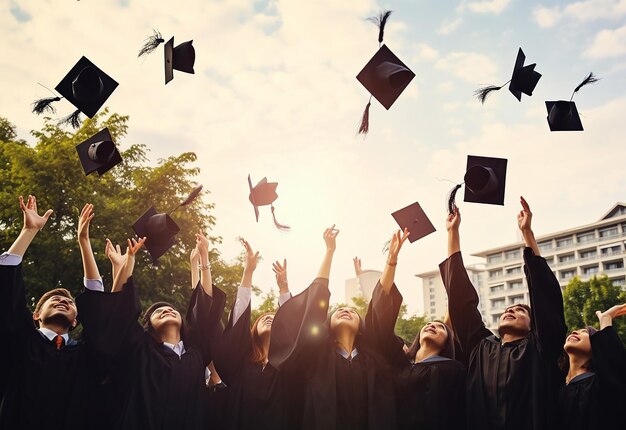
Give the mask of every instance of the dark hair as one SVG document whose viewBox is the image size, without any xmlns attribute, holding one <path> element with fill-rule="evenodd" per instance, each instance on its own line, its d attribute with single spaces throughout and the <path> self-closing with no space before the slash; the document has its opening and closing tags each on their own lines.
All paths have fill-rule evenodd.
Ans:
<svg viewBox="0 0 626 430">
<path fill-rule="evenodd" d="M 435 320 L 431 322 L 441 323 L 445 328 L 447 334 L 447 338 L 443 350 L 439 354 L 440 356 L 445 357 L 451 359 L 455 359 L 455 345 L 454 332 L 448 325 L 443 322 L 439 320 Z M 423 326 L 416 335 L 414 340 L 406 354 L 410 360 L 414 360 L 417 353 L 420 348 L 420 336 Z"/>
<path fill-rule="evenodd" d="M 348 306 L 342 306 L 341 308 L 349 308 L 355 311 L 359 319 L 359 326 L 357 334 L 357 338 L 361 336 L 365 331 L 365 329 L 366 329 L 364 320 L 359 313 L 354 307 Z M 340 308 L 336 308 L 332 313 L 328 314 L 327 320 L 328 332 L 332 334 L 331 323 L 332 317 Z M 330 336 L 333 340 L 334 342 L 334 336 Z M 355 344 L 356 346 L 356 341 Z"/>
<path fill-rule="evenodd" d="M 160 301 L 152 304 L 144 313 L 142 320 L 144 330 L 153 336 L 155 336 L 156 332 L 153 327 L 150 320 L 152 314 L 159 308 L 163 307 L 168 306 L 177 311 L 178 312 L 175 306 L 168 302 Z M 184 319 L 181 314 L 181 321 L 180 336 L 181 340 L 185 341 L 186 335 L 186 328 Z"/>
<path fill-rule="evenodd" d="M 265 312 L 258 317 L 252 325 L 250 332 L 252 348 L 250 354 L 250 363 L 263 363 L 266 357 L 265 357 L 262 351 L 260 339 L 258 333 L 258 325 L 262 318 L 268 315 L 275 315 L 275 312 Z"/>
<path fill-rule="evenodd" d="M 533 327 L 533 323 L 531 307 L 530 306 L 526 304 L 520 303 L 521 304 L 516 304 L 508 306 L 505 310 L 500 316 L 501 317 L 509 308 L 516 307 L 520 307 L 524 308 L 527 312 L 529 316 L 530 324 L 530 331 L 532 331 Z M 499 327 L 498 328 L 498 333 L 501 338 L 502 336 Z"/>
<path fill-rule="evenodd" d="M 567 374 L 569 370 L 569 356 L 563 347 L 561 355 L 558 360 L 558 366 L 561 371 Z M 584 329 L 586 329 L 590 337 L 598 331 L 592 326 L 585 326 Z M 589 362 L 588 362 L 586 367 L 588 371 L 594 371 L 593 360 L 590 358 Z"/>
<path fill-rule="evenodd" d="M 70 299 L 73 301 L 74 299 L 70 291 L 64 288 L 56 288 L 51 290 L 44 293 L 38 301 L 36 305 L 33 313 L 39 313 L 41 310 L 41 308 L 47 300 L 48 300 L 53 296 L 62 296 Z M 40 325 L 38 320 L 35 320 L 35 324 L 38 328 Z M 74 328 L 70 325 L 70 331 Z"/>
</svg>

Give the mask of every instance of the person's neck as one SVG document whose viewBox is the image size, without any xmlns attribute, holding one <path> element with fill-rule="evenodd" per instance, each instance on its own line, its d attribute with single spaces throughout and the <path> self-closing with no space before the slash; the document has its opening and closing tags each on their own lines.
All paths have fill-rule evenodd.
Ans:
<svg viewBox="0 0 626 430">
<path fill-rule="evenodd" d="M 415 356 L 415 363 L 420 362 L 432 356 L 440 354 L 440 350 L 429 342 L 420 342 L 420 347 L 417 352 Z"/>
<path fill-rule="evenodd" d="M 268 361 L 269 350 L 270 338 L 270 334 L 268 333 L 269 334 L 260 337 L 260 350 L 263 358 L 263 362 L 265 365 Z"/>
<path fill-rule="evenodd" d="M 526 338 L 528 335 L 528 333 L 523 334 L 515 333 L 504 333 L 502 336 L 501 340 L 501 344 L 505 345 L 504 344 L 517 341 Z"/>
<path fill-rule="evenodd" d="M 161 342 L 168 343 L 174 345 L 178 344 L 181 340 L 180 335 L 180 331 L 178 327 L 171 325 L 172 326 L 167 326 L 162 329 L 159 333 L 159 337 Z"/>
<path fill-rule="evenodd" d="M 69 330 L 69 326 L 68 328 L 67 325 L 62 324 L 53 322 L 40 322 L 40 328 L 44 328 L 52 331 L 60 335 L 68 334 Z"/>
<path fill-rule="evenodd" d="M 339 328 L 335 333 L 335 342 L 337 347 L 344 351 L 349 355 L 351 355 L 353 350 L 355 346 L 356 334 L 349 330 Z"/>
<path fill-rule="evenodd" d="M 589 372 L 588 365 L 589 361 L 589 357 L 582 356 L 572 353 L 568 353 L 569 361 L 569 368 L 568 373 L 566 379 L 567 384 L 575 377 L 583 374 Z"/>
</svg>

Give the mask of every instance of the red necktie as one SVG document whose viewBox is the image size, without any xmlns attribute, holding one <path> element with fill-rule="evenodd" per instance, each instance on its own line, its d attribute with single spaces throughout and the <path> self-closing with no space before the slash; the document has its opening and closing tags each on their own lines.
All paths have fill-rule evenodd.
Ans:
<svg viewBox="0 0 626 430">
<path fill-rule="evenodd" d="M 64 340 L 62 336 L 58 335 L 54 338 L 54 340 L 56 347 L 57 350 L 60 350 L 64 343 Z"/>
</svg>

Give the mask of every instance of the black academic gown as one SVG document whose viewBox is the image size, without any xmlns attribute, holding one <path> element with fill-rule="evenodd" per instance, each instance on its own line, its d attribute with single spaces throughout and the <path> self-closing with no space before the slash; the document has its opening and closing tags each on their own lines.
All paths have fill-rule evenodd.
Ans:
<svg viewBox="0 0 626 430">
<path fill-rule="evenodd" d="M 254 429 L 256 430 L 299 429 L 301 425 L 304 400 L 304 383 L 307 370 L 311 364 L 311 356 L 319 341 L 319 335 L 314 334 L 314 330 L 320 330 L 325 322 L 329 295 L 326 280 L 316 279 L 310 287 L 302 293 L 293 297 L 278 309 L 273 321 L 269 349 L 270 362 L 265 367 L 260 363 L 249 362 L 252 349 L 250 329 L 251 310 L 249 305 L 237 322 L 232 325 L 232 316 L 215 352 L 214 363 L 217 371 L 222 379 L 227 385 L 227 428 L 234 430 Z M 280 356 L 281 370 L 272 365 L 272 357 Z M 298 313 L 298 320 L 293 319 L 293 312 Z"/>
<path fill-rule="evenodd" d="M 104 293 L 87 290 L 77 298 L 81 313 L 81 322 L 89 331 L 86 340 L 91 340 L 98 351 L 114 363 L 111 376 L 122 404 L 121 413 L 115 428 L 151 430 L 164 429 L 204 429 L 207 418 L 205 410 L 206 406 L 205 367 L 211 360 L 211 344 L 215 339 L 216 329 L 225 301 L 225 295 L 217 288 L 213 287 L 213 297 L 208 296 L 201 287 L 195 289 L 190 300 L 185 321 L 186 331 L 184 342 L 186 352 L 180 357 L 169 348 L 156 340 L 137 323 L 140 309 L 131 277 L 120 292 Z"/>
<path fill-rule="evenodd" d="M 563 300 L 559 284 L 544 258 L 535 255 L 530 247 L 524 250 L 525 270 L 529 290 L 532 312 L 532 328 L 529 337 L 502 345 L 500 339 L 492 334 L 485 326 L 478 311 L 478 296 L 467 275 L 460 252 L 455 253 L 440 265 L 440 270 L 448 295 L 449 313 L 463 353 L 468 358 L 467 405 L 469 428 L 520 430 L 546 430 L 555 428 L 557 392 L 561 382 L 561 376 L 557 366 L 557 362 L 562 350 L 566 332 L 563 311 Z"/>
<path fill-rule="evenodd" d="M 590 430 L 598 428 L 610 428 L 614 429 L 623 427 L 623 415 L 626 404 L 626 350 L 613 327 L 609 326 L 591 336 L 593 372 L 577 376 L 571 380 L 569 384 L 562 386 L 559 395 L 559 428 L 566 430 Z"/>
<path fill-rule="evenodd" d="M 307 430 L 396 430 L 396 418 L 392 374 L 380 352 L 366 330 L 357 337 L 357 346 L 358 354 L 349 361 L 339 354 L 326 326 L 316 332 L 321 344 L 310 356 L 315 359 L 307 373 L 304 418 L 301 428 Z M 289 321 L 288 329 L 306 336 L 309 329 L 302 323 L 303 315 L 301 307 L 289 301 L 281 309 L 285 321 Z M 280 369 L 289 354 L 284 353 L 288 348 L 270 349 L 270 363 Z M 316 282 L 322 282 L 328 297 L 328 280 L 319 278 Z M 275 319 L 273 330 L 273 335 L 277 328 Z"/>
<path fill-rule="evenodd" d="M 402 297 L 394 283 L 389 294 L 385 294 L 380 283 L 375 286 L 369 307 L 366 322 L 366 329 L 374 333 L 374 339 L 393 369 L 397 412 L 398 428 L 402 430 L 461 430 L 465 428 L 465 395 L 466 373 L 465 367 L 461 362 L 444 357 L 435 356 L 421 362 L 415 363 L 407 357 L 403 349 L 404 342 L 393 333 L 402 301 Z"/>
<path fill-rule="evenodd" d="M 101 417 L 97 415 L 98 390 L 104 374 L 98 358 L 88 344 L 70 339 L 59 351 L 56 345 L 35 328 L 31 314 L 26 305 L 25 286 L 22 277 L 22 264 L 15 266 L 0 266 L 0 323 L 4 340 L 0 360 L 2 392 L 0 408 L 0 429 L 14 429 L 27 430 L 44 428 L 54 430 L 97 428 Z"/>
</svg>

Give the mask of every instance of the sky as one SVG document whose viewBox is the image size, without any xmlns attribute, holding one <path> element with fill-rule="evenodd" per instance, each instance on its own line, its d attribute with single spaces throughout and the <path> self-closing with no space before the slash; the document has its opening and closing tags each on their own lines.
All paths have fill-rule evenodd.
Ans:
<svg viewBox="0 0 626 430">
<path fill-rule="evenodd" d="M 40 128 L 44 121 L 30 112 L 30 102 L 50 94 L 37 83 L 53 88 L 83 54 L 121 84 L 105 104 L 111 111 L 130 116 L 129 133 L 118 145 L 123 149 L 136 142 L 148 145 L 152 162 L 183 152 L 196 152 L 201 173 L 197 180 L 211 192 L 203 197 L 214 204 L 217 223 L 212 233 L 224 237 L 220 250 L 225 258 L 232 259 L 242 250 L 235 238 L 243 235 L 263 257 L 253 282 L 266 292 L 276 288 L 270 262 L 287 257 L 291 290 L 296 293 L 310 285 L 324 255 L 323 228 L 335 224 L 340 231 L 331 273 L 332 302 L 344 301 L 344 281 L 353 276 L 352 258 L 359 255 L 365 269 L 382 270 L 386 258 L 381 249 L 397 226 L 389 214 L 418 200 L 438 231 L 402 249 L 395 280 L 411 312 L 423 312 L 421 282 L 414 274 L 434 270 L 446 256 L 446 195 L 455 182 L 463 181 L 467 154 L 508 158 L 505 206 L 459 203 L 462 215 L 461 236 L 466 263 L 481 262 L 468 254 L 518 241 L 516 217 L 520 194 L 532 205 L 534 231 L 539 235 L 596 221 L 617 201 L 626 201 L 626 151 L 623 140 L 626 130 L 626 0 L 541 1 L 529 0 L 426 1 L 320 0 L 188 0 L 177 4 L 164 0 L 0 0 L 0 42 L 5 60 L 0 73 L 3 84 L 0 113 L 16 125 L 19 137 L 34 142 L 29 132 Z M 355 134 L 369 94 L 354 77 L 378 49 L 378 29 L 365 19 L 387 9 L 394 11 L 385 30 L 385 44 L 417 75 L 388 112 L 374 99 L 370 112 L 370 131 L 366 138 Z M 173 81 L 164 86 L 162 50 L 138 59 L 137 52 L 153 28 L 179 43 L 192 39 L 196 52 L 195 75 L 176 72 Z M 504 87 L 481 105 L 471 94 L 479 86 L 507 82 L 520 46 L 542 76 L 531 98 L 524 95 L 520 104 Z M 585 87 L 574 97 L 585 132 L 549 132 L 544 101 L 566 99 L 590 71 L 602 78 L 597 84 Z M 278 184 L 277 218 L 293 228 L 289 233 L 274 229 L 269 208 L 262 207 L 258 224 L 248 198 L 247 174 L 255 182 L 265 177 Z M 56 103 L 59 117 L 75 110 L 67 101 Z"/>
</svg>

